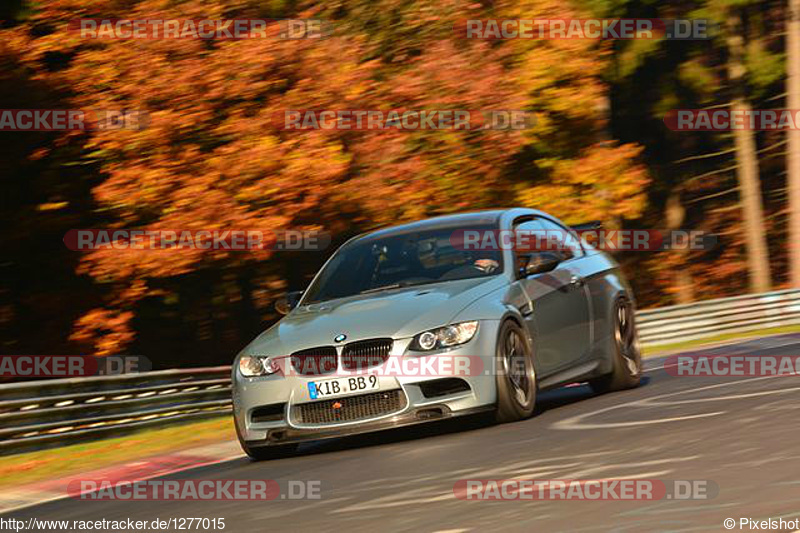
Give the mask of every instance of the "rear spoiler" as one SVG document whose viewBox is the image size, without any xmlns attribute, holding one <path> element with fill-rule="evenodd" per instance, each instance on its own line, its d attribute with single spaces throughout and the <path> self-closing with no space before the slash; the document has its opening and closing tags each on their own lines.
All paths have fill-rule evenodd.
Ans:
<svg viewBox="0 0 800 533">
<path fill-rule="evenodd" d="M 603 230 L 603 225 L 601 221 L 591 221 L 589 222 L 573 225 L 570 227 L 577 235 L 581 242 L 582 249 L 586 245 L 593 246 L 597 238 L 597 233 Z"/>
<path fill-rule="evenodd" d="M 603 227 L 602 221 L 592 221 L 584 223 L 569 226 L 579 234 L 586 231 L 597 231 L 602 229 Z"/>
</svg>

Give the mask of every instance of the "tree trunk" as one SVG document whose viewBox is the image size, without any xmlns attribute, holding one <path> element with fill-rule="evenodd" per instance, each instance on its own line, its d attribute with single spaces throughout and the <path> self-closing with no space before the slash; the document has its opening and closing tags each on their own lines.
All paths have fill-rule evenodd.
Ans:
<svg viewBox="0 0 800 533">
<path fill-rule="evenodd" d="M 737 164 L 737 177 L 739 185 L 745 234 L 746 250 L 749 273 L 749 283 L 751 292 L 768 292 L 771 287 L 769 260 L 764 228 L 763 212 L 755 138 L 752 130 L 736 128 L 732 130 L 734 135 Z M 750 111 L 750 106 L 743 93 L 745 68 L 744 63 L 744 39 L 742 32 L 740 17 L 733 7 L 728 20 L 728 34 L 727 41 L 729 52 L 729 62 L 728 67 L 729 77 L 735 95 L 731 102 L 731 110 L 738 110 L 746 113 Z"/>
<path fill-rule="evenodd" d="M 800 289 L 800 129 L 790 129 L 787 131 L 788 141 L 787 172 L 788 176 L 789 218 L 788 246 L 790 267 L 790 282 L 792 287 Z M 787 109 L 800 109 L 800 0 L 789 0 L 789 14 L 787 26 L 787 72 L 788 76 L 787 91 Z"/>
<path fill-rule="evenodd" d="M 688 257 L 691 250 L 687 249 L 678 251 L 682 254 L 683 267 L 675 269 L 672 274 L 677 304 L 686 304 L 694 302 L 693 279 L 690 271 L 688 267 Z M 685 216 L 685 210 L 681 202 L 679 191 L 672 191 L 668 197 L 665 209 L 666 227 L 667 230 L 679 230 L 684 222 Z"/>
</svg>

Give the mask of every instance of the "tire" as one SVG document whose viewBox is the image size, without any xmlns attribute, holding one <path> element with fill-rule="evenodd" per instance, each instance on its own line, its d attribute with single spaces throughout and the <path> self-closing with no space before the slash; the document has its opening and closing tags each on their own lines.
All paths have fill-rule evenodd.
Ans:
<svg viewBox="0 0 800 533">
<path fill-rule="evenodd" d="M 253 461 L 261 461 L 282 458 L 291 457 L 298 449 L 298 444 L 290 444 L 252 447 L 245 442 L 239 430 L 239 426 L 234 419 L 234 424 L 239 442 L 242 449 L 249 458 Z"/>
<path fill-rule="evenodd" d="M 603 393 L 634 388 L 640 384 L 642 373 L 641 354 L 639 349 L 638 334 L 636 329 L 634 307 L 627 298 L 621 297 L 614 304 L 612 324 L 612 340 L 614 347 L 611 355 L 612 361 L 612 370 L 609 374 L 590 380 L 589 384 L 596 393 Z"/>
<path fill-rule="evenodd" d="M 534 412 L 537 388 L 535 372 L 533 364 L 533 351 L 522 328 L 510 320 L 503 323 L 498 334 L 495 357 L 497 398 L 495 420 L 500 423 L 517 421 L 530 417 Z"/>
<path fill-rule="evenodd" d="M 261 461 L 291 457 L 297 450 L 297 445 L 295 444 L 276 445 L 257 447 L 248 447 L 245 443 L 241 443 L 244 451 L 252 461 Z"/>
</svg>

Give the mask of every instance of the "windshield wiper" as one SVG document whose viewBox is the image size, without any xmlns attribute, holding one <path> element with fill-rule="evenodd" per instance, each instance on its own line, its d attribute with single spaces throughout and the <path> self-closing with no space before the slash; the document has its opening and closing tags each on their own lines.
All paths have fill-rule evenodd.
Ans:
<svg viewBox="0 0 800 533">
<path fill-rule="evenodd" d="M 366 294 L 370 293 L 377 292 L 399 288 L 403 288 L 413 286 L 436 282 L 434 281 L 403 282 L 395 283 L 364 290 L 359 292 L 359 294 Z"/>
<path fill-rule="evenodd" d="M 364 290 L 359 292 L 359 294 L 365 294 L 387 290 L 404 287 L 399 283 L 394 283 L 396 284 L 391 284 Z"/>
</svg>

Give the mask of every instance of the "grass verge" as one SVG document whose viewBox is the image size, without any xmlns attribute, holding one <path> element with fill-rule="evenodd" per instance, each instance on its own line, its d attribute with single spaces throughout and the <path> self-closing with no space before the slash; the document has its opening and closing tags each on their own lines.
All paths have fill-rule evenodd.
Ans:
<svg viewBox="0 0 800 533">
<path fill-rule="evenodd" d="M 728 333 L 706 338 L 672 343 L 655 347 L 647 348 L 643 348 L 643 357 L 650 357 L 662 355 L 673 352 L 681 351 L 697 347 L 702 347 L 722 343 L 729 341 L 743 340 L 781 334 L 800 332 L 800 325 L 790 325 L 757 330 Z"/>
<path fill-rule="evenodd" d="M 211 420 L 158 429 L 144 430 L 127 436 L 8 456 L 0 458 L 0 489 L 14 487 L 125 463 L 162 453 L 179 451 L 227 440 L 236 440 L 232 419 L 229 415 Z"/>
</svg>

